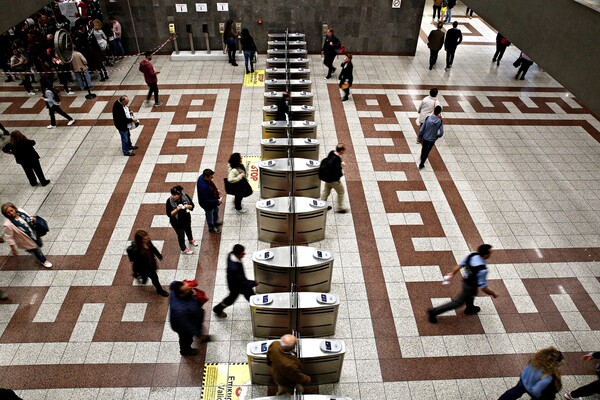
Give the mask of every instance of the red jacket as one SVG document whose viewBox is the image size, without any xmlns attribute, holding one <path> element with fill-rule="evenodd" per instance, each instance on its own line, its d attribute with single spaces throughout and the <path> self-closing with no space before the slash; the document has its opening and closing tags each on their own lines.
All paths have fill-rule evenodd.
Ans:
<svg viewBox="0 0 600 400">
<path fill-rule="evenodd" d="M 144 78 L 147 83 L 157 83 L 157 75 L 155 71 L 151 62 L 145 59 L 140 62 L 139 70 L 144 74 Z"/>
</svg>

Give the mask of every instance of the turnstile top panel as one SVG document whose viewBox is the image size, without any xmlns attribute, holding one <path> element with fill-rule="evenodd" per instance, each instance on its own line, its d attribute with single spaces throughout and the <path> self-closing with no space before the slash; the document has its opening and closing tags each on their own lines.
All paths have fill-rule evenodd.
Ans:
<svg viewBox="0 0 600 400">
<path fill-rule="evenodd" d="M 315 160 L 311 160 L 304 158 L 293 158 L 294 165 L 292 166 L 288 158 L 278 158 L 258 163 L 258 167 L 261 169 L 275 171 L 292 171 L 292 170 L 297 172 L 302 171 L 314 170 L 319 168 L 320 162 Z"/>
<path fill-rule="evenodd" d="M 303 79 L 290 79 L 289 81 L 290 85 L 307 85 L 312 83 L 311 80 Z M 265 80 L 265 84 L 281 84 L 283 85 L 287 83 L 287 81 L 283 79 L 267 79 L 269 80 Z"/>
<path fill-rule="evenodd" d="M 250 306 L 252 309 L 257 308 L 266 308 L 275 310 L 277 309 L 288 310 L 292 308 L 292 300 L 290 292 L 278 292 L 276 293 L 262 294 L 252 295 L 250 298 Z M 337 295 L 330 293 L 308 292 L 298 292 L 298 309 L 315 309 L 324 307 L 339 306 L 340 302 Z"/>
<path fill-rule="evenodd" d="M 301 73 L 310 73 L 310 69 L 306 68 L 290 68 L 289 70 L 290 74 Z M 279 68 L 273 67 L 275 68 L 268 68 L 264 71 L 269 74 L 276 73 L 285 73 L 287 69 L 283 68 Z"/>
<path fill-rule="evenodd" d="M 312 121 L 291 121 L 291 128 L 303 128 L 316 127 L 319 123 Z M 260 123 L 264 127 L 273 127 L 284 128 L 288 126 L 286 121 L 277 121 L 273 120 L 271 121 L 267 121 Z"/>
<path fill-rule="evenodd" d="M 296 54 L 306 54 L 307 50 L 303 49 L 293 48 L 288 48 L 287 50 L 287 54 L 292 56 Z M 286 54 L 286 50 L 284 49 L 268 49 L 266 53 L 270 55 L 275 54 Z"/>
<path fill-rule="evenodd" d="M 290 92 L 290 97 L 294 98 L 296 97 L 301 98 L 310 97 L 314 96 L 312 92 L 301 91 L 299 92 L 295 91 L 291 91 L 293 92 Z M 269 91 L 271 92 L 266 92 L 264 93 L 264 97 L 271 98 L 275 98 L 282 97 L 284 92 L 282 91 Z"/>
<path fill-rule="evenodd" d="M 291 64 L 303 63 L 304 64 L 309 62 L 310 61 L 306 58 L 300 57 L 297 57 L 293 58 L 287 58 L 289 59 L 287 61 Z M 280 62 L 284 62 L 286 58 L 282 57 L 274 57 L 266 59 L 267 63 Z"/>
<path fill-rule="evenodd" d="M 289 111 L 293 113 L 298 112 L 311 112 L 315 111 L 316 108 L 314 106 L 306 105 L 293 105 L 289 106 Z M 275 105 L 271 105 L 269 106 L 265 106 L 263 107 L 263 111 L 272 112 L 276 112 L 279 106 Z"/>
<path fill-rule="evenodd" d="M 298 357 L 302 359 L 321 357 L 332 355 L 340 355 L 345 353 L 345 344 L 343 340 L 312 338 L 302 338 L 297 340 L 297 347 Z M 275 340 L 263 340 L 265 341 L 251 342 L 247 344 L 247 355 L 253 357 L 262 358 L 266 358 L 266 353 L 270 344 Z M 339 351 L 333 352 L 326 352 L 321 349 L 321 344 L 326 341 L 335 342 L 339 347 Z"/>
<path fill-rule="evenodd" d="M 287 292 L 280 292 L 278 293 L 263 294 L 253 295 L 250 298 L 250 307 L 266 307 L 274 309 L 291 309 L 291 293 Z M 306 305 L 311 304 L 307 300 Z"/>
<path fill-rule="evenodd" d="M 290 213 L 290 199 L 295 202 L 295 214 L 306 213 L 323 210 L 327 208 L 327 203 L 319 200 L 306 197 L 301 197 L 298 196 L 294 197 L 277 197 L 266 200 L 257 201 L 256 206 L 257 209 L 277 213 Z M 265 203 L 272 204 L 266 207 Z"/>
<path fill-rule="evenodd" d="M 295 40 L 304 38 L 306 34 L 300 33 L 288 33 L 288 39 L 295 39 Z M 283 32 L 279 33 L 269 33 L 268 36 L 270 38 L 285 38 L 286 34 Z"/>
<path fill-rule="evenodd" d="M 272 146 L 276 147 L 287 146 L 289 145 L 289 138 L 271 138 L 269 139 L 261 139 L 261 145 L 268 147 Z M 320 143 L 317 139 L 301 138 L 293 138 L 292 141 L 291 146 L 295 147 L 312 146 L 316 146 Z"/>
<path fill-rule="evenodd" d="M 267 265 L 281 267 L 287 267 L 291 268 L 291 246 L 283 246 L 274 248 L 266 249 L 254 252 L 252 257 L 253 261 L 263 265 Z M 334 260 L 334 254 L 329 251 L 323 251 L 317 248 L 309 246 L 295 246 L 295 250 L 297 255 L 297 267 L 308 267 L 325 263 L 330 262 Z M 265 258 L 260 256 L 267 252 L 269 253 L 269 257 Z"/>
<path fill-rule="evenodd" d="M 306 45 L 306 41 L 298 40 L 288 40 L 289 45 L 290 44 L 297 45 Z M 272 41 L 268 41 L 268 45 L 277 45 L 284 44 L 285 42 L 285 40 L 270 40 Z"/>
</svg>

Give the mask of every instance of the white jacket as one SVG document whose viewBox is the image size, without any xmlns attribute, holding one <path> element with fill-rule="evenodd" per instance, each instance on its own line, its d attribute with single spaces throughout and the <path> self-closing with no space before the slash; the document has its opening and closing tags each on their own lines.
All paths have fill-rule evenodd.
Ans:
<svg viewBox="0 0 600 400">
<path fill-rule="evenodd" d="M 417 119 L 417 124 L 420 126 L 425 120 L 429 116 L 433 114 L 435 107 L 439 105 L 439 103 L 436 98 L 430 96 L 426 96 L 422 101 L 417 111 L 419 115 Z"/>
</svg>

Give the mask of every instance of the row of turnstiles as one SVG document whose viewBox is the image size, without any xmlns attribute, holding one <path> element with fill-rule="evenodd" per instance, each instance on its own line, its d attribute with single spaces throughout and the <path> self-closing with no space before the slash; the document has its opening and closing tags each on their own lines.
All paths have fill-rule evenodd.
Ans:
<svg viewBox="0 0 600 400">
<path fill-rule="evenodd" d="M 290 333 L 298 336 L 296 353 L 302 362 L 304 372 L 310 376 L 314 385 L 339 382 L 345 353 L 345 342 L 330 337 L 335 335 L 340 300 L 331 290 L 334 256 L 332 252 L 307 245 L 325 239 L 327 212 L 327 203 L 320 200 L 318 124 L 314 120 L 313 94 L 311 88 L 309 63 L 303 33 L 269 33 L 267 68 L 266 72 L 261 145 L 261 161 L 258 166 L 260 181 L 260 199 L 256 204 L 259 240 L 271 243 L 273 247 L 255 252 L 252 257 L 255 280 L 260 282 L 256 295 L 251 297 L 250 302 L 253 336 L 266 339 L 247 344 L 247 354 L 252 384 L 273 385 L 270 368 L 267 364 L 266 353 L 273 340 Z M 277 109 L 285 92 L 290 94 L 288 104 L 288 120 L 276 120 Z M 331 396 L 305 395 L 301 398 L 317 400 L 333 399 Z"/>
</svg>

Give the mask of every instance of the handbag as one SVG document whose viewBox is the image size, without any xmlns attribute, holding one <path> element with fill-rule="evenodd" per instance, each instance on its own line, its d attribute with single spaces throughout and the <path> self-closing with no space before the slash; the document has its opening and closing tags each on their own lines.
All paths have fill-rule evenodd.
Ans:
<svg viewBox="0 0 600 400">
<path fill-rule="evenodd" d="M 239 188 L 239 192 L 244 198 L 247 197 L 251 196 L 253 194 L 253 190 L 248 181 L 245 177 L 239 183 L 238 181 Z"/>
<path fill-rule="evenodd" d="M 45 236 L 49 231 L 49 227 L 47 221 L 43 218 L 39 216 L 36 216 L 36 221 L 34 225 L 34 229 L 36 233 L 39 237 Z"/>
<path fill-rule="evenodd" d="M 513 64 L 514 67 L 516 68 L 520 66 L 523 60 L 522 57 L 519 57 Z"/>
<path fill-rule="evenodd" d="M 228 178 L 224 178 L 224 184 L 225 192 L 230 195 L 236 195 L 236 189 L 235 184 L 232 183 L 228 181 Z"/>
</svg>

